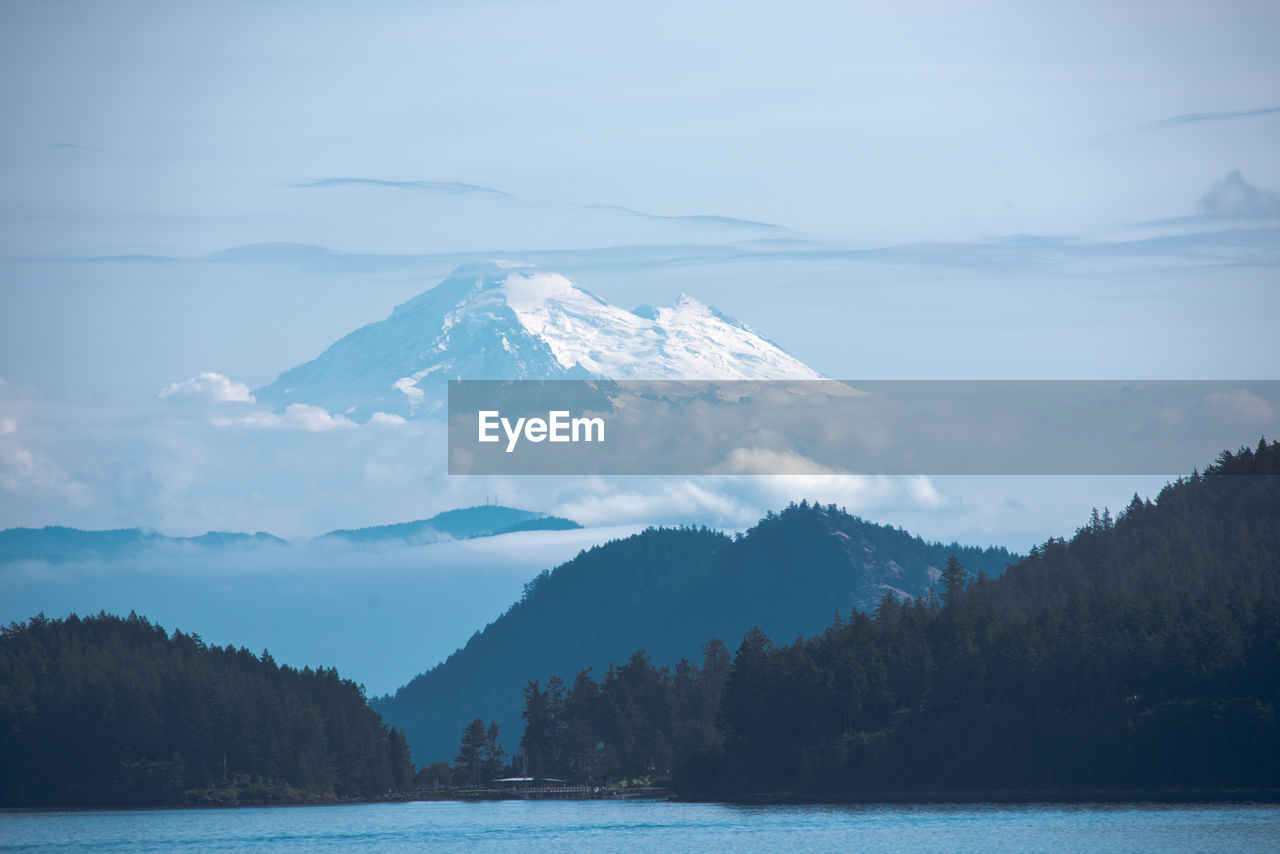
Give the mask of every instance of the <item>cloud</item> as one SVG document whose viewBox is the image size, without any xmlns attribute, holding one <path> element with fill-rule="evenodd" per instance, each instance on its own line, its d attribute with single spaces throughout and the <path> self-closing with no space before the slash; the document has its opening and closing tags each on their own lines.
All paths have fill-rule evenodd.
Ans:
<svg viewBox="0 0 1280 854">
<path fill-rule="evenodd" d="M 367 422 L 371 425 L 393 426 L 395 427 L 407 425 L 406 419 L 398 415 L 379 411 L 373 413 Z"/>
<path fill-rule="evenodd" d="M 1280 195 L 1252 184 L 1246 180 L 1238 169 L 1233 169 L 1225 178 L 1211 186 L 1199 202 L 1199 206 L 1207 215 L 1219 216 L 1280 217 Z"/>
<path fill-rule="evenodd" d="M 97 154 L 111 153 L 101 149 L 72 143 L 62 142 L 49 142 L 47 148 L 52 151 L 67 151 L 72 152 L 76 151 Z"/>
<path fill-rule="evenodd" d="M 441 182 L 417 180 L 404 181 L 349 177 L 335 177 L 315 180 L 298 184 L 302 188 L 326 188 L 350 186 L 364 186 L 403 190 L 424 191 L 451 194 L 476 194 L 489 195 L 505 198 L 512 198 L 508 193 L 489 187 L 458 182 Z"/>
<path fill-rule="evenodd" d="M 954 500 L 939 491 L 930 477 L 923 475 L 866 475 L 792 474 L 772 477 L 742 478 L 754 487 L 756 505 L 765 508 L 782 505 L 789 501 L 805 498 L 822 503 L 835 503 L 848 506 L 855 513 L 883 512 L 887 509 L 944 510 L 954 504 Z"/>
<path fill-rule="evenodd" d="M 701 225 L 724 228 L 749 228 L 776 231 L 791 231 L 788 227 L 772 223 L 726 216 L 701 214 L 685 215 L 667 215 L 650 213 L 619 205 L 607 205 L 601 204 L 583 205 L 575 203 L 562 203 L 570 206 L 593 210 L 614 211 L 649 220 L 670 221 L 692 226 Z"/>
<path fill-rule="evenodd" d="M 1152 123 L 1147 127 L 1156 128 L 1187 124 L 1245 119 L 1269 114 L 1280 113 L 1280 106 L 1250 110 L 1207 113 L 1191 113 L 1183 114 Z"/>
<path fill-rule="evenodd" d="M 632 487 L 619 489 L 618 484 L 597 480 L 582 484 L 590 494 L 584 495 L 580 492 L 557 505 L 553 512 L 589 526 L 612 525 L 648 521 L 668 524 L 681 521 L 736 525 L 749 524 L 759 518 L 755 508 L 715 488 L 715 484 L 704 484 L 690 480 L 643 482 Z"/>
<path fill-rule="evenodd" d="M 286 426 L 311 431 L 325 431 L 335 429 L 347 429 L 356 427 L 354 422 L 342 415 L 331 414 L 321 407 L 306 404 L 296 403 L 287 407 L 285 413 Z"/>
<path fill-rule="evenodd" d="M 35 508 L 46 506 L 51 502 L 75 509 L 83 507 L 91 500 L 91 484 L 86 481 L 84 465 L 64 465 L 47 448 L 50 431 L 47 424 L 41 424 L 39 399 L 33 389 L 13 385 L 0 377 L 0 528 L 12 525 L 10 521 Z M 62 422 L 76 428 L 86 421 L 82 418 L 72 417 Z"/>
<path fill-rule="evenodd" d="M 314 189 L 345 187 L 370 187 L 450 195 L 486 195 L 519 202 L 528 202 L 502 190 L 484 186 L 450 181 L 392 180 L 352 177 L 332 177 L 309 181 L 294 185 L 299 188 Z M 608 211 L 652 221 L 664 221 L 690 226 L 737 229 L 746 228 L 782 232 L 790 232 L 788 227 L 773 223 L 727 216 L 706 214 L 678 215 L 655 214 L 620 205 L 606 204 L 588 204 L 559 200 L 545 200 L 531 203 L 538 205 L 557 205 L 589 211 Z"/>
<path fill-rule="evenodd" d="M 242 402 L 253 403 L 255 399 L 245 383 L 233 381 L 220 373 L 212 372 L 204 372 L 196 376 L 180 382 L 172 383 L 161 390 L 158 396 L 164 398 L 175 396 L 201 397 L 216 402 Z"/>
<path fill-rule="evenodd" d="M 82 503 L 86 495 L 86 486 L 64 469 L 44 456 L 11 442 L 0 442 L 0 488 L 11 493 L 33 493 L 37 495 L 60 497 L 74 504 Z M 8 422 L 16 423 L 11 419 L 4 419 Z"/>
<path fill-rule="evenodd" d="M 628 524 L 703 524 L 731 529 L 750 527 L 769 510 L 776 510 L 800 499 L 847 506 L 850 511 L 875 519 L 895 518 L 907 513 L 938 518 L 958 511 L 956 498 L 940 491 L 930 477 L 921 475 L 855 475 L 816 473 L 758 476 L 731 475 L 701 476 L 693 478 L 637 477 L 618 480 L 603 478 L 579 478 L 542 490 L 559 496 L 549 511 L 589 526 Z M 531 495 L 514 496 L 517 506 L 537 504 L 537 498 Z"/>
<path fill-rule="evenodd" d="M 63 524 L 84 528 L 145 527 L 173 534 L 197 534 L 209 530 L 268 531 L 279 536 L 305 538 L 331 530 L 428 517 L 443 510 L 480 504 L 493 495 L 507 505 L 566 516 L 586 525 L 704 524 L 733 531 L 753 526 L 765 512 L 801 499 L 841 505 L 869 520 L 899 524 L 927 538 L 1023 547 L 1074 528 L 1094 504 L 1122 505 L 1135 490 L 1154 495 L 1163 478 L 947 478 L 802 474 L 781 476 L 627 477 L 449 477 L 444 470 L 445 424 L 372 417 L 361 429 L 345 417 L 302 404 L 277 412 L 260 405 L 206 404 L 221 421 L 187 412 L 175 419 L 170 403 L 150 397 L 122 410 L 77 396 L 38 398 L 20 388 L 0 391 L 0 417 L 14 420 L 17 431 L 0 435 L 0 526 Z M 1233 394 L 1233 411 L 1254 412 L 1257 402 Z M 552 566 L 575 551 L 565 550 L 564 557 L 545 555 L 534 569 Z M 503 540 L 525 557 L 529 542 Z M 1007 507 L 1010 497 L 1022 498 L 1023 511 Z M 470 544 L 467 549 L 498 547 L 498 543 Z"/>
<path fill-rule="evenodd" d="M 814 475 L 825 475 L 836 474 L 834 470 L 792 451 L 779 452 L 761 448 L 736 448 L 728 453 L 724 461 L 718 468 L 716 473 L 723 474 L 774 475 L 787 474 Z"/>
<path fill-rule="evenodd" d="M 354 422 L 342 415 L 335 415 L 320 407 L 307 404 L 297 403 L 288 406 L 282 414 L 266 410 L 258 410 L 242 416 L 214 418 L 211 423 L 220 427 L 235 426 L 257 428 L 278 428 L 320 432 L 338 429 L 351 429 L 357 426 Z"/>
<path fill-rule="evenodd" d="M 1210 393 L 1205 399 L 1212 412 L 1229 420 L 1249 422 L 1264 422 L 1274 417 L 1274 410 L 1268 402 L 1247 389 L 1240 388 L 1228 391 Z"/>
</svg>

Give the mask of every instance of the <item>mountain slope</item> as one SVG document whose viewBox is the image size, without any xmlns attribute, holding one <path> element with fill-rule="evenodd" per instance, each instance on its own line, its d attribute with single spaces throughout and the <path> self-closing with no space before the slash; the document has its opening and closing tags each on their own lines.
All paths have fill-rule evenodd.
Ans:
<svg viewBox="0 0 1280 854">
<path fill-rule="evenodd" d="M 869 523 L 831 507 L 800 505 L 766 518 L 738 541 L 706 529 L 654 529 L 592 549 L 528 584 L 524 598 L 445 662 L 374 705 L 388 722 L 404 731 L 419 763 L 452 757 L 461 728 L 476 716 L 497 721 L 510 748 L 521 732 L 522 687 L 529 681 L 623 661 L 635 650 L 643 647 L 657 664 L 673 664 L 683 657 L 694 659 L 707 639 L 717 635 L 733 645 L 755 624 L 780 637 L 806 636 L 828 625 L 834 612 L 872 609 L 886 593 L 898 598 L 927 596 L 949 554 L 955 553 L 973 570 L 998 575 L 1011 557 L 1004 549 L 978 549 L 927 543 L 902 531 Z"/>
<path fill-rule="evenodd" d="M 363 421 L 379 410 L 410 417 L 429 415 L 441 409 L 447 379 L 814 379 L 820 376 L 748 327 L 685 295 L 665 308 L 641 307 L 632 313 L 612 306 L 560 275 L 530 267 L 500 263 L 463 265 L 437 286 L 396 308 L 388 318 L 350 333 L 312 361 L 286 371 L 272 383 L 254 392 L 257 399 L 274 407 L 304 402 Z"/>
<path fill-rule="evenodd" d="M 886 605 L 870 618 L 837 625 L 807 641 L 776 647 L 760 636 L 742 642 L 719 707 L 723 747 L 689 760 L 677 784 L 683 794 L 723 798 L 754 792 L 973 793 L 985 800 L 1000 791 L 1094 797 L 1101 790 L 1202 797 L 1253 788 L 1280 786 L 1280 555 L 1280 443 L 1260 442 L 1256 449 L 1224 454 L 1204 472 L 1165 486 L 1155 502 L 1134 499 L 1113 523 L 1109 514 L 1094 519 L 1071 539 L 1051 539 L 996 579 L 952 584 L 942 609 Z"/>
</svg>

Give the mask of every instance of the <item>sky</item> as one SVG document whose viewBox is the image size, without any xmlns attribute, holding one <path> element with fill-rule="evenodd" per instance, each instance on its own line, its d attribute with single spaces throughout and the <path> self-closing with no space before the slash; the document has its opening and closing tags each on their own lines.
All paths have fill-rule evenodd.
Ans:
<svg viewBox="0 0 1280 854">
<path fill-rule="evenodd" d="M 1280 7 L 1271 2 L 656 3 L 10 2 L 0 7 L 0 504 L 0 527 L 66 524 L 89 528 L 142 526 L 174 534 L 263 529 L 300 541 L 333 528 L 414 519 L 491 496 L 601 526 L 700 521 L 735 529 L 793 498 L 819 498 L 932 537 L 1022 548 L 1082 524 L 1091 507 L 1157 491 L 1163 478 L 458 480 L 443 476 L 444 452 L 430 428 L 293 420 L 253 429 L 218 426 L 216 393 L 160 396 L 166 388 L 210 372 L 253 390 L 476 259 L 507 258 L 554 268 L 624 309 L 690 294 L 744 321 L 826 376 L 854 379 L 1278 379 L 1280 299 Z"/>
<path fill-rule="evenodd" d="M 1280 15 L 1273 3 L 900 3 L 788 3 L 649 4 L 634 8 L 592 3 L 115 3 L 9 3 L 2 39 L 6 253 L 155 251 L 189 255 L 270 238 L 315 243 L 350 251 L 416 251 L 430 240 L 414 222 L 388 232 L 377 213 L 325 209 L 298 184 L 337 177 L 468 183 L 530 199 L 620 205 L 661 214 L 716 214 L 777 223 L 825 238 L 862 245 L 1031 233 L 1077 234 L 1189 212 L 1208 185 L 1234 168 L 1262 187 L 1280 186 L 1274 143 L 1280 107 L 1274 46 Z"/>
</svg>

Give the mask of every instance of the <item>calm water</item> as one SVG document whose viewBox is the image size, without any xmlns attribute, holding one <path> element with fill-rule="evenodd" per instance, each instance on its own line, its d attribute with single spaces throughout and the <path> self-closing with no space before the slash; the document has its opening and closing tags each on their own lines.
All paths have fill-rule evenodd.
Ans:
<svg viewBox="0 0 1280 854">
<path fill-rule="evenodd" d="M 1280 808 L 1274 806 L 1046 805 L 810 806 L 743 807 L 640 801 L 421 803 L 254 809 L 146 811 L 94 813 L 0 814 L 0 849 L 19 851 L 255 851 L 343 851 L 357 848 L 387 852 L 415 851 L 454 852 L 562 851 L 569 852 L 849 852 L 1049 852 L 1053 854 L 1141 852 L 1268 852 L 1280 852 Z"/>
</svg>

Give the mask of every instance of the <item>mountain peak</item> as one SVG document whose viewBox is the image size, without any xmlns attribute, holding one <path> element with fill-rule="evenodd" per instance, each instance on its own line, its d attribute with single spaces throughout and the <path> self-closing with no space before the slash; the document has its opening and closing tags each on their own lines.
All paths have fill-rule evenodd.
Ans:
<svg viewBox="0 0 1280 854">
<path fill-rule="evenodd" d="M 517 262 L 495 261 L 460 266 L 438 285 L 396 308 L 388 318 L 350 333 L 311 362 L 295 367 L 254 395 L 268 404 L 310 403 L 363 420 L 379 410 L 413 417 L 432 414 L 443 406 L 445 379 L 466 379 L 816 379 L 820 375 L 747 327 L 684 293 L 668 308 L 645 306 L 630 312 L 612 305 L 561 274 Z"/>
<path fill-rule="evenodd" d="M 672 309 L 709 310 L 708 306 L 685 292 L 681 292 L 677 298 L 672 304 Z"/>
</svg>

